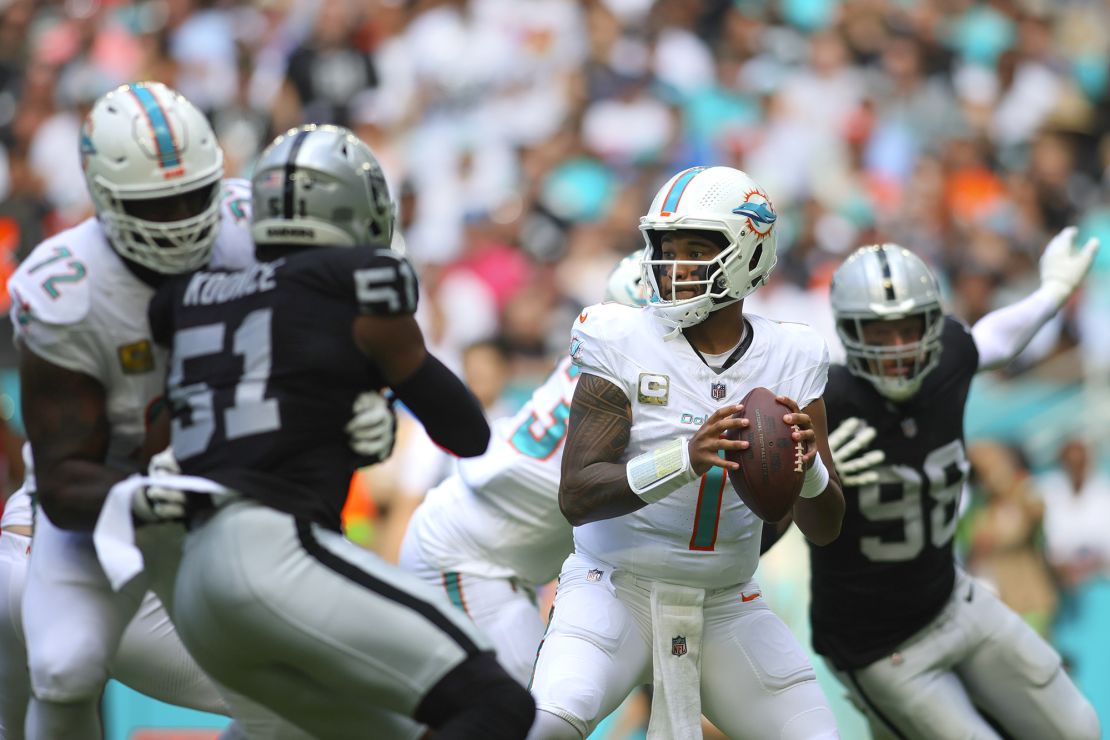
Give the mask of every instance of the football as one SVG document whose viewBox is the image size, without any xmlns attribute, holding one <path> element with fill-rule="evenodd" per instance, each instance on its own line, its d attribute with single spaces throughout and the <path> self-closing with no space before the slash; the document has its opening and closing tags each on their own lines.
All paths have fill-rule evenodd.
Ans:
<svg viewBox="0 0 1110 740">
<path fill-rule="evenodd" d="M 749 418 L 750 424 L 746 429 L 729 429 L 725 438 L 749 441 L 749 447 L 744 450 L 726 450 L 725 458 L 740 464 L 739 470 L 729 470 L 729 477 L 740 498 L 761 519 L 768 522 L 777 522 L 789 513 L 801 489 L 804 476 L 802 457 L 805 451 L 800 443 L 795 443 L 790 436 L 794 428 L 783 421 L 784 414 L 789 413 L 789 409 L 775 400 L 776 394 L 767 388 L 758 387 L 751 390 L 741 402 L 745 408 L 735 416 Z"/>
</svg>

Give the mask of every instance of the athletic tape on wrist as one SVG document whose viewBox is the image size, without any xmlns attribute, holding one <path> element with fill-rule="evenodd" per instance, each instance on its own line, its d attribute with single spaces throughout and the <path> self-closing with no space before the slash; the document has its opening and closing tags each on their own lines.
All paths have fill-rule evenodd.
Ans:
<svg viewBox="0 0 1110 740">
<path fill-rule="evenodd" d="M 662 445 L 633 458 L 626 464 L 626 475 L 631 490 L 647 503 L 655 503 L 692 481 L 698 478 L 691 466 L 686 439 L 680 437 L 668 441 Z"/>
<path fill-rule="evenodd" d="M 830 479 L 830 475 L 819 454 L 815 458 L 814 464 L 807 470 L 805 474 L 801 491 L 799 496 L 803 498 L 814 498 L 822 494 L 827 486 Z"/>
</svg>

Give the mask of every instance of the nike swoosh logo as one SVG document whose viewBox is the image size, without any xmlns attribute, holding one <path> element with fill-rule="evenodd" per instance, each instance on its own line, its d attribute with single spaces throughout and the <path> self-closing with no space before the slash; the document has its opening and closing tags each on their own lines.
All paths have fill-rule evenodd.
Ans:
<svg viewBox="0 0 1110 740">
<path fill-rule="evenodd" d="M 580 323 L 584 323 L 586 321 L 588 313 L 586 311 L 582 311 L 579 315 L 578 319 Z"/>
<path fill-rule="evenodd" d="M 741 595 L 741 600 L 745 603 L 750 602 L 757 598 L 761 597 L 761 592 L 755 592 L 751 594 L 746 594 L 742 592 Z"/>
</svg>

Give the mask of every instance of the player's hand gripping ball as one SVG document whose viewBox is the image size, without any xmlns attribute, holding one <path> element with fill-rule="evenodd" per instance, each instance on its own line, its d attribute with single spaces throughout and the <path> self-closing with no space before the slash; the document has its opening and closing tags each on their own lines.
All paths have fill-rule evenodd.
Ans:
<svg viewBox="0 0 1110 740">
<path fill-rule="evenodd" d="M 726 459 L 739 464 L 739 469 L 729 469 L 729 478 L 741 499 L 761 519 L 768 522 L 777 522 L 789 513 L 800 493 L 805 473 L 803 459 L 805 445 L 792 439 L 792 432 L 798 428 L 786 424 L 782 418 L 792 410 L 776 401 L 776 394 L 766 388 L 756 387 L 741 401 L 744 410 L 735 415 L 749 418 L 749 426 L 739 429 L 730 429 L 725 432 L 726 438 L 747 441 L 750 445 L 744 450 L 725 450 Z"/>
</svg>

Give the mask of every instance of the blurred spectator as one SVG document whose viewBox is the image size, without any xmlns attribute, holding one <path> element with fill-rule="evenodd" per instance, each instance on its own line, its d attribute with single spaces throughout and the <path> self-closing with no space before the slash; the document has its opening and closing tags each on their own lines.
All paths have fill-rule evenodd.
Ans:
<svg viewBox="0 0 1110 740">
<path fill-rule="evenodd" d="M 1028 468 L 1018 449 L 991 442 L 978 442 L 969 446 L 967 452 L 985 502 L 972 515 L 970 530 L 971 543 L 968 564 L 970 572 L 993 586 L 1000 598 L 1040 633 L 1047 636 L 1057 605 L 1056 591 L 1038 543 L 1045 506 L 1034 489 Z"/>
<path fill-rule="evenodd" d="M 1045 536 L 1048 559 L 1061 585 L 1061 607 L 1054 627 L 1053 636 L 1078 685 L 1091 700 L 1103 720 L 1110 715 L 1110 647 L 1106 625 L 1110 617 L 1110 523 L 1110 478 L 1097 464 L 1088 439 L 1071 438 L 1061 447 L 1058 458 L 1058 469 L 1047 473 L 1038 481 L 1046 501 Z"/>
<path fill-rule="evenodd" d="M 363 34 L 365 20 L 361 4 L 353 0 L 319 0 L 311 37 L 289 54 L 287 66 L 287 81 L 301 109 L 301 120 L 306 121 L 324 122 L 347 126 L 350 122 L 350 105 L 357 95 L 378 85 L 378 73 L 367 47 L 367 40 Z"/>
<path fill-rule="evenodd" d="M 1110 494 L 1110 477 L 1096 467 L 1088 443 L 1081 439 L 1070 439 L 1061 447 L 1058 457 L 1058 468 L 1043 475 L 1037 483 L 1043 492 L 1046 507 L 1045 522 L 1045 540 L 1048 559 L 1064 589 L 1073 590 L 1093 579 L 1110 576 Z"/>
</svg>

